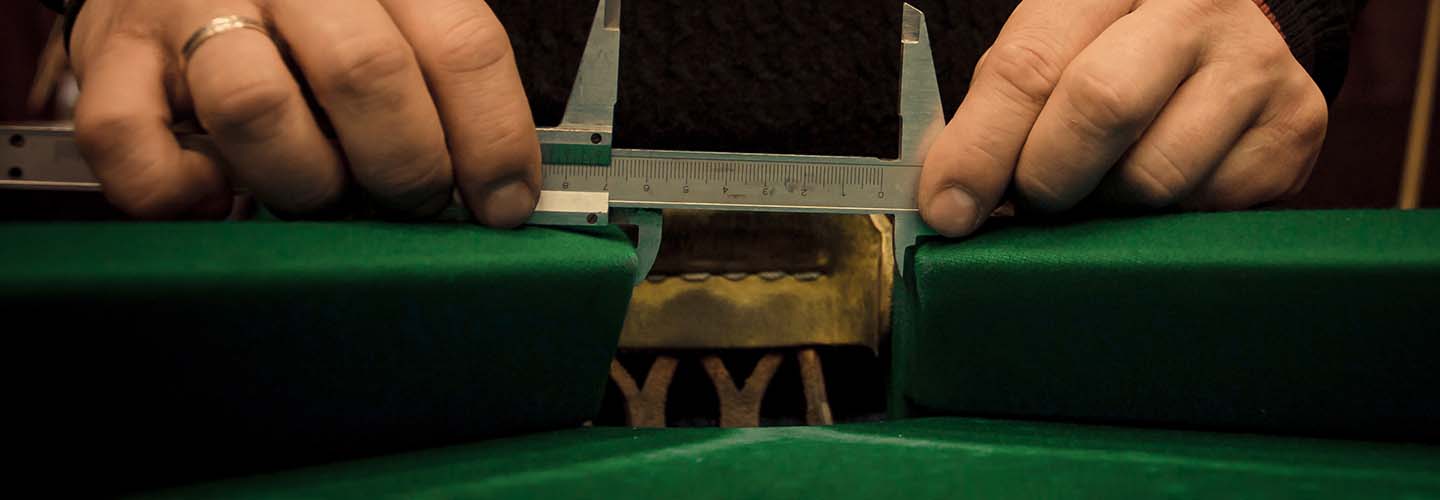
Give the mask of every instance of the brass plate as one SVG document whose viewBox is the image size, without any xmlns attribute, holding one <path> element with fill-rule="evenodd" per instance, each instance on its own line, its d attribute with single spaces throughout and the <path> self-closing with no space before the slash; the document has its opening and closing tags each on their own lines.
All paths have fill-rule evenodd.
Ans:
<svg viewBox="0 0 1440 500">
<path fill-rule="evenodd" d="M 874 349 L 888 332 L 891 284 L 893 278 L 890 221 L 883 216 L 671 211 L 665 212 L 665 240 L 650 279 L 635 288 L 619 346 L 629 349 L 700 349 L 767 348 L 809 345 L 862 345 Z"/>
</svg>

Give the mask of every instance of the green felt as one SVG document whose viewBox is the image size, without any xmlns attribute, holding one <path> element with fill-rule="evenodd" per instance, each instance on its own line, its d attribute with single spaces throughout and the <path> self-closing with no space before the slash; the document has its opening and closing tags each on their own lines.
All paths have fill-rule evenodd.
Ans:
<svg viewBox="0 0 1440 500">
<path fill-rule="evenodd" d="M 626 237 L 614 228 L 589 234 L 537 228 L 501 232 L 464 224 L 303 223 L 247 222 L 0 225 L 0 303 L 5 303 L 7 403 L 29 436 L 40 440 L 31 465 L 82 470 L 96 489 L 127 488 L 466 442 L 502 434 L 578 425 L 597 411 L 629 297 L 637 257 Z"/>
<path fill-rule="evenodd" d="M 156 498 L 588 498 L 905 498 L 1440 498 L 1440 452 L 1427 447 L 1233 435 L 1174 432 L 950 418 L 836 426 L 735 429 L 702 428 L 646 430 L 599 428 L 555 432 L 362 462 L 335 465 L 151 494 Z"/>
<path fill-rule="evenodd" d="M 906 335 L 896 364 L 907 402 L 932 412 L 1402 440 L 1440 441 L 1440 367 L 1440 211 L 1275 211 L 1267 212 L 1174 215 L 1041 226 L 998 227 L 965 241 L 933 242 L 919 249 L 913 260 L 913 302 L 896 335 Z"/>
</svg>

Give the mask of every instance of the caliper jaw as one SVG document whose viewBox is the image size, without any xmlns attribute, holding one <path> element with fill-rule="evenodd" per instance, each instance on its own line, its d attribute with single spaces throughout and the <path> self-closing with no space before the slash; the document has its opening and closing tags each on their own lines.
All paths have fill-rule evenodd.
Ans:
<svg viewBox="0 0 1440 500">
<path fill-rule="evenodd" d="M 599 0 L 577 73 L 569 94 L 561 123 L 555 127 L 537 128 L 545 164 L 561 164 L 607 166 L 611 164 L 611 154 L 614 107 L 617 99 L 618 83 L 620 28 L 620 0 Z"/>
<path fill-rule="evenodd" d="M 902 58 L 900 104 L 901 130 L 900 147 L 900 161 L 908 164 L 923 165 L 926 154 L 945 126 L 943 106 L 939 91 L 927 26 L 923 12 L 906 2 L 902 8 Z M 921 238 L 938 234 L 924 222 L 917 211 L 894 213 L 894 256 L 897 274 L 903 278 L 911 251 Z"/>
<path fill-rule="evenodd" d="M 636 246 L 638 259 L 633 284 L 638 285 L 647 277 L 657 258 L 662 236 L 663 224 L 661 211 L 654 209 L 628 208 L 610 208 L 608 192 L 580 192 L 548 191 L 540 199 L 535 211 L 527 224 L 541 226 L 575 227 L 612 225 L 633 226 L 637 228 Z"/>
<path fill-rule="evenodd" d="M 617 225 L 628 225 L 637 227 L 637 239 L 636 243 L 637 259 L 636 273 L 633 284 L 638 285 L 645 280 L 656 261 L 662 239 L 663 222 L 662 211 L 655 209 L 623 208 L 616 208 L 611 210 L 611 223 Z"/>
<path fill-rule="evenodd" d="M 577 74 L 566 102 L 565 112 L 558 127 L 537 128 L 544 164 L 606 166 L 611 164 L 614 107 L 617 99 L 618 83 L 621 0 L 599 0 Z M 527 224 L 543 226 L 569 226 L 631 225 L 637 228 L 637 264 L 634 285 L 643 282 L 657 258 L 662 234 L 662 216 L 660 210 L 609 207 L 609 192 L 542 191 L 534 213 Z"/>
</svg>

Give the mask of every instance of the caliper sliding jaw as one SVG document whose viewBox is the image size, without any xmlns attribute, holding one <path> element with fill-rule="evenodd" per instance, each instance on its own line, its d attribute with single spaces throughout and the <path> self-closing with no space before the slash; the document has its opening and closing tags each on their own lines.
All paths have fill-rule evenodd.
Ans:
<svg viewBox="0 0 1440 500">
<path fill-rule="evenodd" d="M 536 128 L 542 146 L 542 157 L 546 163 L 583 163 L 609 165 L 611 160 L 614 106 L 617 100 L 620 45 L 620 0 L 600 0 L 594 16 L 577 73 L 559 126 Z M 607 192 L 542 191 L 534 213 L 526 224 L 554 226 L 631 225 L 637 228 L 637 266 L 634 284 L 642 283 L 657 259 L 663 231 L 662 212 L 658 209 L 634 208 L 611 208 Z"/>
</svg>

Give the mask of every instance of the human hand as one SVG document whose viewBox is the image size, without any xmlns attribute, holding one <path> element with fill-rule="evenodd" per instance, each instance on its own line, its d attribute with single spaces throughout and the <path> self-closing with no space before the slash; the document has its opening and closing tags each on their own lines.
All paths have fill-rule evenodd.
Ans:
<svg viewBox="0 0 1440 500">
<path fill-rule="evenodd" d="M 1327 107 L 1323 94 L 1290 52 L 1281 34 L 1252 0 L 1024 0 L 976 67 L 969 92 L 927 157 L 918 190 L 921 212 L 931 227 L 948 236 L 963 236 L 976 230 L 1009 190 L 1020 210 L 1047 214 L 1069 209 L 1082 202 L 1118 207 L 1177 207 L 1200 210 L 1241 209 L 1296 193 L 1307 179 L 1326 131 Z"/>
<path fill-rule="evenodd" d="M 78 16 L 71 41 L 72 63 L 82 88 L 75 119 L 78 144 L 112 203 L 141 218 L 214 217 L 229 211 L 232 183 L 245 187 L 275 212 L 305 216 L 332 209 L 347 190 L 362 189 L 380 208 L 395 215 L 424 216 L 445 208 L 455 185 L 478 220 L 493 227 L 521 225 L 533 210 L 540 187 L 540 152 L 531 115 L 504 28 L 481 0 L 150 0 L 89 0 Z M 284 51 L 260 30 L 236 29 L 207 38 L 187 60 L 182 52 L 191 35 L 217 17 L 235 16 L 264 21 L 285 44 Z M 219 152 L 182 148 L 169 127 L 192 112 L 214 140 Z M 306 100 L 309 91 L 326 117 L 318 117 Z M 320 124 L 327 116 L 336 138 L 328 138 Z"/>
</svg>

